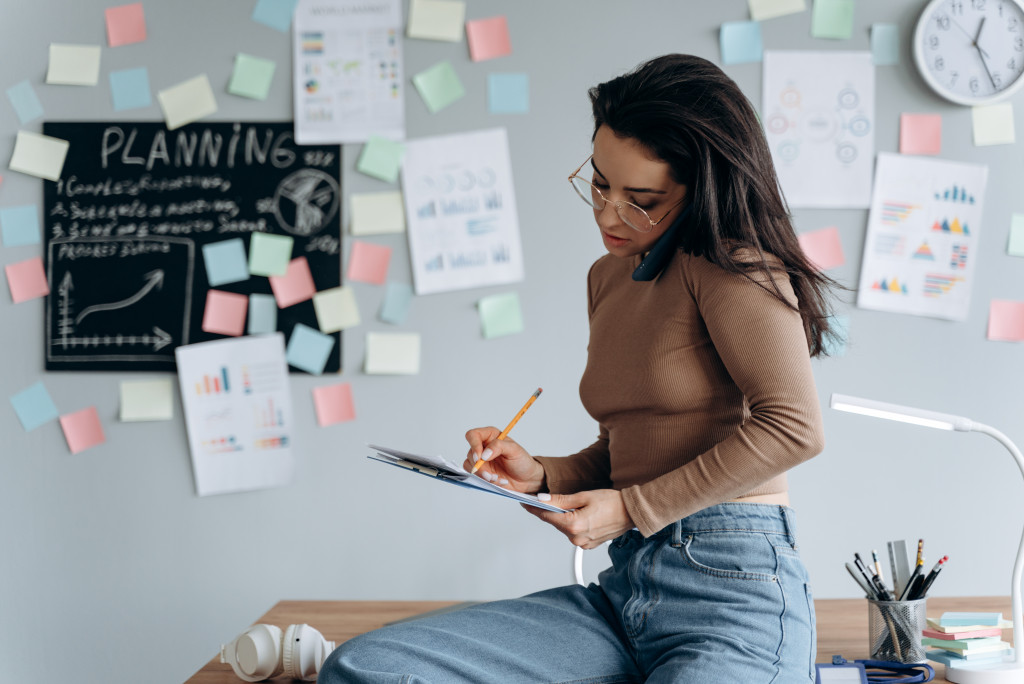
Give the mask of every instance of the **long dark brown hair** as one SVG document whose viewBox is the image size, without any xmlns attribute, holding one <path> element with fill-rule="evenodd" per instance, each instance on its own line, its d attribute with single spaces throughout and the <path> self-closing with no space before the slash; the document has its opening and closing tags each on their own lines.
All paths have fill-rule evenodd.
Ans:
<svg viewBox="0 0 1024 684">
<path fill-rule="evenodd" d="M 696 56 L 673 54 L 650 60 L 626 74 L 589 89 L 596 131 L 605 124 L 618 136 L 635 139 L 659 159 L 669 164 L 675 181 L 687 186 L 692 209 L 688 225 L 679 234 L 679 248 L 690 254 L 703 257 L 726 270 L 747 276 L 758 270 L 765 277 L 756 279 L 776 297 L 801 313 L 811 357 L 826 354 L 826 339 L 839 337 L 830 322 L 830 291 L 839 284 L 816 269 L 801 250 L 781 191 L 767 142 L 753 107 L 737 85 L 713 63 Z M 766 253 L 779 258 L 788 275 L 798 301 L 797 307 L 788 302 L 771 276 L 772 267 L 765 258 Z M 748 248 L 754 248 L 761 259 L 751 262 Z"/>
</svg>

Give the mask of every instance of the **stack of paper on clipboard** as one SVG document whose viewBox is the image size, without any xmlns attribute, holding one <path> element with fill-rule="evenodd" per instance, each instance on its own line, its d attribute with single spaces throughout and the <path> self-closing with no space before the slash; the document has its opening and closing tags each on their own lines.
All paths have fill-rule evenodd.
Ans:
<svg viewBox="0 0 1024 684">
<path fill-rule="evenodd" d="M 370 444 L 369 447 L 377 452 L 374 456 L 369 454 L 368 458 L 400 467 L 441 481 L 506 497 L 524 504 L 555 512 L 567 512 L 566 510 L 541 501 L 535 495 L 509 490 L 487 481 L 442 457 L 419 455 L 377 445 Z"/>
</svg>

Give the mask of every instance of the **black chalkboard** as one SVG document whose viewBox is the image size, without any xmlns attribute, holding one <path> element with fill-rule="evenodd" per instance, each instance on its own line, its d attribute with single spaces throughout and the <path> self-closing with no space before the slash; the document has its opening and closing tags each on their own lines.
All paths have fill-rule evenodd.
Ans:
<svg viewBox="0 0 1024 684">
<path fill-rule="evenodd" d="M 50 286 L 45 315 L 46 370 L 175 370 L 174 350 L 177 346 L 225 337 L 201 330 L 209 284 L 202 251 L 203 245 L 239 237 L 248 249 L 254 231 L 293 237 L 292 258 L 306 256 L 317 292 L 341 285 L 341 248 L 340 147 L 336 145 L 295 145 L 291 122 L 193 124 L 171 131 L 156 122 L 45 122 L 43 133 L 71 143 L 59 181 L 44 181 L 44 258 Z M 319 329 L 311 300 L 277 310 L 277 329 L 289 336 L 297 322 Z M 231 292 L 272 294 L 268 277 L 253 275 L 250 279 L 211 288 Z M 324 371 L 340 371 L 341 335 L 336 331 L 334 348 Z"/>
</svg>

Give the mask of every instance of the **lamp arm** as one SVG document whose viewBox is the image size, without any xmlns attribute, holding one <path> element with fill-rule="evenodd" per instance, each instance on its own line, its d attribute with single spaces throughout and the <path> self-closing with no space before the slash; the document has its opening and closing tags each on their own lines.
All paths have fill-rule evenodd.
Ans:
<svg viewBox="0 0 1024 684">
<path fill-rule="evenodd" d="M 1024 647 L 1024 619 L 1022 613 L 1021 583 L 1024 576 L 1024 533 L 1023 533 L 1013 569 L 1011 593 L 1015 661 L 1019 664 L 1023 663 L 1022 654 Z M 1024 456 L 1016 445 L 1002 432 L 990 426 L 973 421 L 969 430 L 986 434 L 996 439 L 1012 454 L 1024 478 Z"/>
</svg>

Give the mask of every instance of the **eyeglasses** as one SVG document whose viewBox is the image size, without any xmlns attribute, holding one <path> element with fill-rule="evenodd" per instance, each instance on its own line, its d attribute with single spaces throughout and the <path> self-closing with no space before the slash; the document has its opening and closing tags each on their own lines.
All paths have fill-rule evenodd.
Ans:
<svg viewBox="0 0 1024 684">
<path fill-rule="evenodd" d="M 578 175 L 585 165 L 593 158 L 591 154 L 568 178 L 569 182 L 580 197 L 587 205 L 599 211 L 603 210 L 607 203 L 611 202 L 614 206 L 617 214 L 624 223 L 638 232 L 645 233 L 650 232 L 660 223 L 680 204 L 685 200 L 685 196 L 677 202 L 659 220 L 654 221 L 645 210 L 635 204 L 625 201 L 609 201 L 594 184 Z"/>
</svg>

